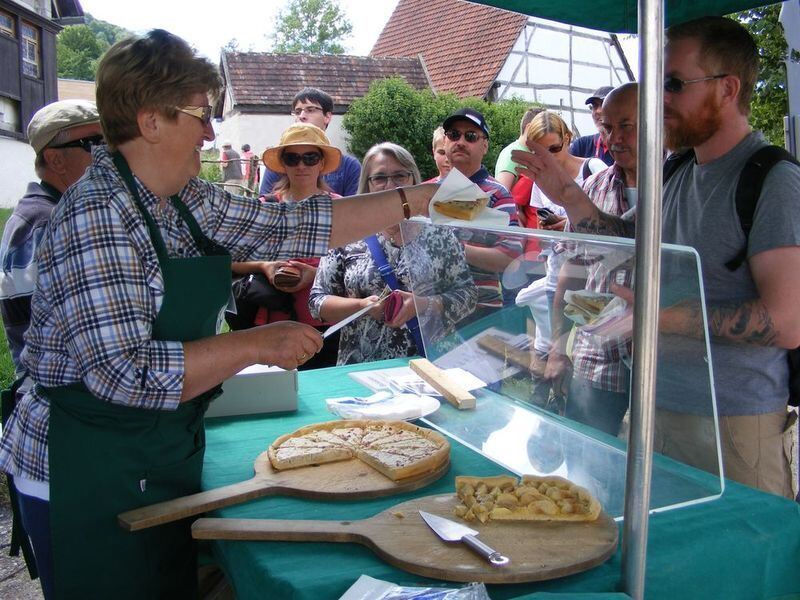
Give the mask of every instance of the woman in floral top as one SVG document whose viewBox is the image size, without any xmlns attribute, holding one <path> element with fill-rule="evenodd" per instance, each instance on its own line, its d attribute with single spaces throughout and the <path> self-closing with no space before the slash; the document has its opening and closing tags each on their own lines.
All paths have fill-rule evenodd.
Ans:
<svg viewBox="0 0 800 600">
<path fill-rule="evenodd" d="M 414 222 L 403 229 L 406 239 L 401 234 L 399 225 L 392 226 L 377 234 L 377 240 L 400 285 L 401 307 L 390 321 L 385 321 L 383 304 L 378 304 L 363 317 L 342 328 L 337 365 L 341 365 L 422 354 L 407 324 L 417 317 L 424 335 L 439 337 L 451 329 L 454 324 L 472 312 L 476 303 L 477 291 L 466 263 L 463 248 L 449 229 Z M 328 322 L 336 322 L 375 302 L 387 288 L 366 241 L 361 241 L 331 250 L 320 262 L 309 301 L 312 314 Z M 384 143 L 372 147 L 364 157 L 358 193 L 379 191 L 419 183 L 419 171 L 410 153 L 396 144 Z"/>
</svg>

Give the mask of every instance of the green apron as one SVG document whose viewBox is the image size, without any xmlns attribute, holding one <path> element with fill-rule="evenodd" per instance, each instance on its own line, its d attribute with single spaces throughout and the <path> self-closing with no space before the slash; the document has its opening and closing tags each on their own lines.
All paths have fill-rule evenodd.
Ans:
<svg viewBox="0 0 800 600">
<path fill-rule="evenodd" d="M 219 386 L 180 406 L 176 411 L 143 409 L 114 404 L 95 398 L 82 383 L 55 388 L 39 388 L 50 401 L 49 448 L 51 529 L 54 563 L 54 585 L 57 598 L 113 599 L 191 598 L 197 595 L 196 548 L 190 534 L 190 519 L 132 533 L 123 530 L 116 521 L 119 513 L 199 491 L 205 444 L 203 417 L 208 404 L 220 391 Z M 231 259 L 227 251 L 207 238 L 177 195 L 170 199 L 205 256 L 189 258 L 169 258 L 161 233 L 139 197 L 133 177 L 125 160 L 118 152 L 113 159 L 146 223 L 157 254 L 165 288 L 162 306 L 153 325 L 152 339 L 186 342 L 215 335 L 219 316 L 231 293 Z"/>
</svg>

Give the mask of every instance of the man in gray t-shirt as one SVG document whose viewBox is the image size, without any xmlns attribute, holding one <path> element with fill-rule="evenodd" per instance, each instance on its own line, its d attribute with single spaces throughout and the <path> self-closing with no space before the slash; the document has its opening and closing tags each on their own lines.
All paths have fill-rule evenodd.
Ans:
<svg viewBox="0 0 800 600">
<path fill-rule="evenodd" d="M 739 175 L 748 158 L 766 143 L 762 135 L 751 130 L 748 121 L 750 100 L 758 72 L 758 50 L 752 38 L 738 22 L 720 17 L 706 17 L 669 28 L 665 53 L 665 131 L 667 148 L 694 150 L 696 160 L 682 164 L 665 185 L 663 205 L 663 241 L 695 247 L 702 264 L 714 373 L 714 383 L 719 411 L 723 465 L 728 478 L 784 496 L 791 496 L 791 475 L 783 444 L 788 426 L 788 372 L 785 349 L 800 346 L 800 202 L 800 167 L 781 161 L 770 172 L 763 185 L 748 238 L 743 233 L 735 207 L 735 192 Z M 656 449 L 689 463 L 714 471 L 713 422 L 691 397 L 660 393 L 656 429 Z M 519 153 L 513 157 L 548 195 L 555 190 L 576 229 L 591 233 L 633 235 L 633 225 L 599 212 L 556 166 L 545 150 L 535 154 Z M 684 341 L 687 355 L 694 354 L 690 339 L 702 337 L 703 321 L 699 306 L 681 305 L 661 311 L 660 330 Z M 747 261 L 732 272 L 724 265 L 746 245 Z"/>
</svg>

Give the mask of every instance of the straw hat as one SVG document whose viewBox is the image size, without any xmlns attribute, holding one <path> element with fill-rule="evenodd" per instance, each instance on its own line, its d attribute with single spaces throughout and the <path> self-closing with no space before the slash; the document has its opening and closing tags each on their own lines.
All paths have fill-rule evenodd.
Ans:
<svg viewBox="0 0 800 600">
<path fill-rule="evenodd" d="M 271 170 L 278 173 L 285 173 L 286 169 L 281 160 L 281 155 L 285 149 L 292 146 L 309 145 L 318 147 L 322 153 L 324 163 L 320 174 L 323 175 L 335 171 L 339 166 L 341 159 L 341 150 L 331 145 L 325 133 L 319 128 L 314 125 L 305 123 L 297 123 L 292 125 L 283 132 L 279 144 L 269 148 L 263 153 L 262 158 L 265 165 Z"/>
</svg>

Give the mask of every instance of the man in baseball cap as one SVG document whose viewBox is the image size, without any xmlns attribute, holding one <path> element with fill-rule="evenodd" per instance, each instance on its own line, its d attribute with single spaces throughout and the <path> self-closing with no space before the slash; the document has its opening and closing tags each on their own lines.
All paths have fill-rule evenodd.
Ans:
<svg viewBox="0 0 800 600">
<path fill-rule="evenodd" d="M 33 115 L 27 129 L 27 137 L 36 154 L 34 166 L 40 182 L 29 182 L 25 195 L 20 200 L 5 226 L 0 247 L 0 311 L 16 371 L 21 372 L 20 356 L 23 346 L 23 336 L 29 325 L 31 296 L 36 282 L 37 266 L 34 257 L 52 211 L 64 191 L 81 177 L 91 162 L 91 148 L 104 143 L 98 112 L 94 102 L 79 100 L 63 100 L 46 105 Z"/>
<path fill-rule="evenodd" d="M 489 149 L 489 128 L 483 115 L 478 111 L 471 108 L 461 108 L 450 115 L 442 122 L 445 138 L 445 152 L 452 167 L 459 171 L 489 195 L 489 207 L 508 212 L 510 225 L 518 225 L 516 205 L 508 190 L 492 177 L 482 162 Z M 468 319 L 476 319 L 504 306 L 500 278 L 505 268 L 522 250 L 514 243 L 497 242 L 496 236 L 474 231 L 470 241 L 465 246 L 465 252 L 472 276 L 479 289 L 479 297 L 477 308 Z"/>
<path fill-rule="evenodd" d="M 594 91 L 592 95 L 587 98 L 585 104 L 590 106 L 593 121 L 598 130 L 598 133 L 577 138 L 570 144 L 570 152 L 573 156 L 589 158 L 590 157 L 595 157 L 600 159 L 610 166 L 615 161 L 608 149 L 603 133 L 601 121 L 603 99 L 614 89 L 613 86 L 602 86 Z"/>
</svg>

